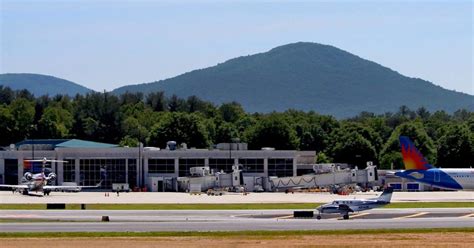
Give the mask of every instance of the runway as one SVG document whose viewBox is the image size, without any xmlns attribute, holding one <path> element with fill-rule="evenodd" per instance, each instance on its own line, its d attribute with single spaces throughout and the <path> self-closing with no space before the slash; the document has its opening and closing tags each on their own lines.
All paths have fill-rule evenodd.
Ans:
<svg viewBox="0 0 474 248">
<path fill-rule="evenodd" d="M 379 196 L 382 192 L 359 192 L 355 194 L 347 195 L 339 195 L 327 193 L 300 193 L 288 194 L 277 192 L 251 193 L 247 195 L 232 193 L 221 196 L 209 196 L 205 194 L 197 195 L 191 195 L 186 193 L 166 192 L 161 193 L 155 192 L 141 192 L 121 193 L 119 197 L 112 193 L 110 197 L 105 197 L 103 192 L 84 192 L 76 193 L 52 192 L 51 195 L 43 197 L 25 196 L 17 193 L 13 195 L 11 191 L 0 191 L 0 202 L 3 204 L 41 204 L 50 203 L 83 204 L 128 204 L 132 203 L 139 204 L 202 204 L 206 203 L 215 204 L 225 204 L 234 203 L 238 204 L 247 203 L 325 203 L 333 201 L 337 199 L 361 199 L 374 198 Z M 392 202 L 474 202 L 474 191 L 468 191 L 446 192 L 443 191 L 439 192 L 393 192 Z"/>
<path fill-rule="evenodd" d="M 178 211 L 158 210 L 146 210 L 140 211 L 124 210 L 0 210 L 0 218 L 15 221 L 19 220 L 48 221 L 46 226 L 44 222 L 5 222 L 0 224 L 0 229 L 4 232 L 95 232 L 103 231 L 114 232 L 167 231 L 229 231 L 252 230 L 327 230 L 350 229 L 419 228 L 474 228 L 474 208 L 465 208 L 451 209 L 379 209 L 353 214 L 350 220 L 340 220 L 339 215 L 324 216 L 322 220 L 310 219 L 292 219 L 293 210 L 182 210 Z M 101 216 L 109 216 L 111 222 L 100 222 Z"/>
</svg>

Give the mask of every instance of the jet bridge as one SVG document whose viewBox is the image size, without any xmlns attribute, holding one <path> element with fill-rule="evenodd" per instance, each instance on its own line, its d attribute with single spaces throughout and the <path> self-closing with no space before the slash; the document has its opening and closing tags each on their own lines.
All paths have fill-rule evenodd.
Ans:
<svg viewBox="0 0 474 248">
<path fill-rule="evenodd" d="M 354 169 L 336 170 L 324 173 L 289 177 L 269 178 L 269 184 L 270 188 L 267 190 L 276 191 L 280 189 L 297 188 L 311 188 L 324 187 L 336 185 L 361 184 L 373 183 L 378 180 L 377 169 L 371 162 L 368 162 L 367 168 L 360 170 L 356 168 Z"/>
</svg>

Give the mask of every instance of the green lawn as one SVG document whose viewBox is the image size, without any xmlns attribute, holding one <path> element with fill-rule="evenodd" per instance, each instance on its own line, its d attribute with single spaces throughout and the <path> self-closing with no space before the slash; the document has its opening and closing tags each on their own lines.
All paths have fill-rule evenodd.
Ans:
<svg viewBox="0 0 474 248">
<path fill-rule="evenodd" d="M 251 204 L 86 204 L 86 209 L 93 210 L 244 210 L 285 209 L 313 209 L 322 204 L 323 203 L 253 203 Z M 474 202 L 406 202 L 401 203 L 393 203 L 386 206 L 386 208 L 452 208 L 467 207 L 474 208 Z M 0 210 L 14 209 L 21 210 L 37 210 L 46 209 L 46 204 L 0 204 Z M 65 209 L 78 210 L 81 208 L 80 204 L 67 204 Z"/>
<path fill-rule="evenodd" d="M 32 238 L 45 238 L 78 237 L 181 237 L 186 236 L 190 237 L 195 236 L 207 236 L 219 238 L 244 236 L 251 237 L 275 237 L 301 235 L 340 235 L 363 234 L 382 234 L 405 233 L 438 233 L 457 232 L 474 233 L 474 228 L 428 228 L 424 229 L 377 229 L 355 230 L 310 230 L 288 231 L 232 231 L 200 232 L 64 232 L 60 233 L 54 232 L 5 233 L 0 233 L 0 238 L 19 238 L 23 237 Z"/>
</svg>

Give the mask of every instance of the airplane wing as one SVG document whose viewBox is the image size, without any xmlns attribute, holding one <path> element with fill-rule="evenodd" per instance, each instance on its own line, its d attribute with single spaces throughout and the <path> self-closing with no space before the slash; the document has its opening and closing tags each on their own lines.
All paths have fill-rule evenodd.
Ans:
<svg viewBox="0 0 474 248">
<path fill-rule="evenodd" d="M 339 206 L 339 210 L 347 212 L 354 212 L 354 210 L 350 208 L 347 204 L 340 204 Z"/>
<path fill-rule="evenodd" d="M 391 176 L 395 176 L 396 175 L 396 171 L 386 171 L 386 175 Z"/>
<path fill-rule="evenodd" d="M 77 189 L 90 188 L 99 188 L 102 182 L 101 180 L 99 183 L 94 186 L 72 186 L 74 185 L 68 186 L 57 186 L 47 185 L 43 186 L 43 190 L 60 190 L 73 189 L 73 190 Z"/>
<path fill-rule="evenodd" d="M 68 161 L 60 160 L 47 160 L 47 162 L 55 162 L 66 163 L 70 163 Z"/>
<path fill-rule="evenodd" d="M 40 159 L 26 159 L 23 161 L 34 162 L 55 162 L 68 163 L 68 161 L 61 160 L 47 159 L 48 160 Z"/>
<path fill-rule="evenodd" d="M 28 189 L 28 186 L 26 185 L 6 185 L 0 184 L 0 189 L 1 187 L 5 188 L 20 189 Z"/>
</svg>

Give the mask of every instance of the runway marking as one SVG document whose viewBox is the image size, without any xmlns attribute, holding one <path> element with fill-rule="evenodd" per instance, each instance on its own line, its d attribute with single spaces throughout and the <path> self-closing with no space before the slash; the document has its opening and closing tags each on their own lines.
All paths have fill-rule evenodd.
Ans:
<svg viewBox="0 0 474 248">
<path fill-rule="evenodd" d="M 410 215 L 404 216 L 393 218 L 394 219 L 399 219 L 412 218 L 425 215 L 429 213 L 430 212 L 421 212 L 419 213 L 412 214 Z"/>
<path fill-rule="evenodd" d="M 356 217 L 360 217 L 365 216 L 371 214 L 369 213 L 358 213 L 360 214 L 350 215 L 349 214 L 349 219 L 352 218 Z M 342 218 L 342 216 L 340 216 L 335 218 L 331 218 L 328 220 L 337 220 Z"/>
<path fill-rule="evenodd" d="M 274 219 L 287 219 L 292 218 L 295 216 L 293 215 L 286 215 L 288 216 L 277 217 Z"/>
<path fill-rule="evenodd" d="M 241 214 L 239 215 L 233 215 L 230 217 L 238 217 L 236 218 L 240 217 L 244 217 L 256 215 L 254 214 Z"/>
<path fill-rule="evenodd" d="M 0 216 L 0 217 L 5 218 L 35 218 L 39 217 L 39 215 L 27 214 L 16 214 L 13 215 L 9 214 L 11 215 L 6 215 Z"/>
<path fill-rule="evenodd" d="M 353 218 L 365 216 L 371 214 L 369 213 L 362 213 L 358 214 L 349 216 L 351 218 Z"/>
<path fill-rule="evenodd" d="M 472 213 L 465 215 L 459 217 L 461 218 L 465 218 L 474 217 L 474 213 Z"/>
</svg>

